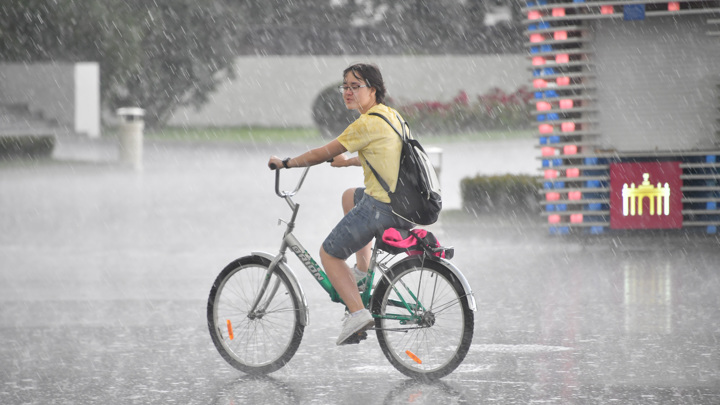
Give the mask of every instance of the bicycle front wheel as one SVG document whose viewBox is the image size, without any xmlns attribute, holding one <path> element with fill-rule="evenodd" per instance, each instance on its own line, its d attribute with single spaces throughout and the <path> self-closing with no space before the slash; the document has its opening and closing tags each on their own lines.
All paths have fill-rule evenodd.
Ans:
<svg viewBox="0 0 720 405">
<path fill-rule="evenodd" d="M 209 330 L 214 344 L 221 355 L 227 362 L 237 369 L 250 374 L 266 374 L 281 368 L 292 358 L 299 346 L 304 332 L 304 326 L 301 322 L 300 299 L 283 271 L 275 271 L 268 276 L 269 260 L 259 256 L 248 256 L 236 260 L 225 267 L 215 280 L 208 299 L 207 316 Z M 257 302 L 256 309 L 252 309 Z"/>
<path fill-rule="evenodd" d="M 446 376 L 457 368 L 466 356 L 472 341 L 474 322 L 474 315 L 463 287 L 453 272 L 441 263 L 430 259 L 418 259 L 402 261 L 390 269 L 386 277 L 381 278 L 373 295 L 372 311 L 376 318 L 377 337 L 381 348 L 386 357 L 394 367 L 407 376 L 421 380 L 433 380 Z"/>
</svg>

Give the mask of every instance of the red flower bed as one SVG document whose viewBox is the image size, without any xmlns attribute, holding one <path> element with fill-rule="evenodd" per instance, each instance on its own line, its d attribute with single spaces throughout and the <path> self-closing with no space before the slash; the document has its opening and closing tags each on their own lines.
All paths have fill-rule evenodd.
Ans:
<svg viewBox="0 0 720 405">
<path fill-rule="evenodd" d="M 466 91 L 461 91 L 450 102 L 432 101 L 422 101 L 394 106 L 410 124 L 414 131 L 427 134 L 446 134 L 508 129 L 528 129 L 532 121 L 530 100 L 534 97 L 531 92 L 524 86 L 511 93 L 506 93 L 501 89 L 495 88 L 471 101 Z"/>
</svg>

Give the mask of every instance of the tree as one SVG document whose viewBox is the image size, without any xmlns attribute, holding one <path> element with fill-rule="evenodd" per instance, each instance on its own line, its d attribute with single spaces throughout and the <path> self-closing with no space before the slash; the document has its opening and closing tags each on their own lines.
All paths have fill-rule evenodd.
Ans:
<svg viewBox="0 0 720 405">
<path fill-rule="evenodd" d="M 146 122 L 150 127 L 165 122 L 176 108 L 183 105 L 200 105 L 221 79 L 223 72 L 231 75 L 235 50 L 236 28 L 225 0 L 210 0 L 202 3 L 192 0 L 106 0 L 99 2 L 42 0 L 4 0 L 0 10 L 0 60 L 8 62 L 62 62 L 99 61 L 101 73 L 101 90 L 104 107 L 112 110 L 121 106 L 135 105 L 147 109 Z"/>
<path fill-rule="evenodd" d="M 82 4 L 67 1 L 59 2 L 48 0 L 5 0 L 0 8 L 0 61 L 25 63 L 40 62 L 65 62 L 96 61 L 100 62 L 102 78 L 113 78 L 126 66 L 135 63 L 139 39 L 133 28 L 132 19 L 128 9 L 121 1 L 89 2 Z M 102 80 L 101 85 L 103 95 L 107 92 L 110 82 Z"/>
<path fill-rule="evenodd" d="M 235 53 L 234 44 L 236 29 L 226 6 L 219 1 L 201 3 L 194 0 L 155 0 L 151 3 L 143 0 L 134 0 L 137 6 L 136 15 L 140 24 L 140 54 L 137 62 L 116 78 L 115 83 L 119 91 L 113 93 L 112 104 L 133 104 L 145 108 L 149 113 L 145 120 L 151 125 L 165 122 L 177 107 L 187 105 L 201 106 L 225 74 L 232 76 Z"/>
</svg>

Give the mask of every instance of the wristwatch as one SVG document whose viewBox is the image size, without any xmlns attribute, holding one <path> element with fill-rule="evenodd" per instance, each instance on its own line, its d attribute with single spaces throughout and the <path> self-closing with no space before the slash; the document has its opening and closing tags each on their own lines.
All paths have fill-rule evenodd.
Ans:
<svg viewBox="0 0 720 405">
<path fill-rule="evenodd" d="M 288 162 L 289 162 L 291 158 L 289 157 L 288 157 L 284 159 L 283 158 L 282 163 L 283 167 L 287 169 L 288 167 L 289 169 Z"/>
</svg>

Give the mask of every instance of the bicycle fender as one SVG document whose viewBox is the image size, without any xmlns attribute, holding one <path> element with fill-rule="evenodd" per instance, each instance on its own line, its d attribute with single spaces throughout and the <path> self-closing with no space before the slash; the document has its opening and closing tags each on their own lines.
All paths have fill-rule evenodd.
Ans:
<svg viewBox="0 0 720 405">
<path fill-rule="evenodd" d="M 290 267 L 287 266 L 285 262 L 281 260 L 277 264 L 280 270 L 285 273 L 294 290 L 300 295 L 300 319 L 303 326 L 309 325 L 309 309 L 304 291 L 298 281 L 295 274 Z M 276 256 L 265 252 L 252 252 L 252 256 L 258 256 L 267 259 L 271 262 L 276 258 Z"/>
<path fill-rule="evenodd" d="M 472 290 L 467 280 L 460 270 L 451 262 L 446 259 L 441 258 L 433 256 L 426 256 L 424 260 L 430 260 L 438 262 L 449 269 L 457 278 L 460 282 L 467 297 L 468 301 L 468 306 L 473 312 L 477 311 L 476 302 L 473 295 Z M 407 261 L 420 261 L 421 259 L 417 256 L 408 256 L 396 263 L 398 264 Z"/>
</svg>

